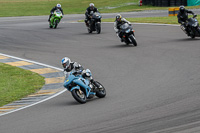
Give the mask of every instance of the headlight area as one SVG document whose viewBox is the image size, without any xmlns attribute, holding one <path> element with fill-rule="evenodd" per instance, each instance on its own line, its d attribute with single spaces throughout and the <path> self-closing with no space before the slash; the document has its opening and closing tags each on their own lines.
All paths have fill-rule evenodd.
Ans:
<svg viewBox="0 0 200 133">
<path fill-rule="evenodd" d="M 193 27 L 197 27 L 198 23 L 199 22 L 194 22 L 196 23 L 192 24 Z"/>
<path fill-rule="evenodd" d="M 124 32 L 128 33 L 130 32 L 130 29 L 129 29 Z"/>
</svg>

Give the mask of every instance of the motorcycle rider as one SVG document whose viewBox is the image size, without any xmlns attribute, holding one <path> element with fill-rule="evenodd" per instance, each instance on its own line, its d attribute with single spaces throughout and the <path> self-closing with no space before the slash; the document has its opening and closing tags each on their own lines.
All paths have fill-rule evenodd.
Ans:
<svg viewBox="0 0 200 133">
<path fill-rule="evenodd" d="M 81 75 L 85 78 L 87 78 L 86 73 L 86 72 L 82 66 L 78 63 L 77 62 L 73 62 L 69 59 L 71 58 L 66 57 L 62 58 L 61 63 L 64 69 L 64 74 L 66 79 L 67 79 L 71 71 L 72 72 L 75 74 L 83 74 Z M 100 85 L 95 81 L 94 81 L 92 77 L 88 79 L 90 80 L 90 82 L 96 86 L 96 87 L 100 89 L 103 87 Z"/>
<path fill-rule="evenodd" d="M 114 30 L 115 30 L 118 37 L 120 38 L 121 42 L 123 41 L 122 38 L 122 33 L 120 29 L 120 26 L 124 24 L 124 23 L 128 23 L 130 25 L 132 24 L 124 18 L 121 18 L 123 17 L 119 14 L 117 14 L 116 17 L 116 19 L 114 23 Z"/>
<path fill-rule="evenodd" d="M 177 14 L 178 22 L 179 23 L 184 26 L 186 33 L 187 31 L 187 33 L 189 37 L 189 32 L 187 27 L 188 13 L 194 15 L 195 15 L 194 12 L 191 11 L 186 9 L 185 8 L 184 6 L 180 6 L 179 9 L 178 16 Z"/>
<path fill-rule="evenodd" d="M 48 22 L 50 22 L 50 19 L 54 12 L 54 11 L 59 9 L 62 13 L 64 15 L 62 7 L 61 9 L 61 4 L 57 4 L 56 6 L 52 8 L 50 12 L 51 14 L 49 16 Z"/>
<path fill-rule="evenodd" d="M 94 12 L 92 13 L 98 12 L 99 13 L 98 9 L 95 7 L 93 3 L 90 3 L 88 8 L 86 9 L 85 16 L 85 23 L 88 28 L 89 24 L 88 22 L 89 22 L 91 18 L 91 14 L 89 13 Z"/>
</svg>

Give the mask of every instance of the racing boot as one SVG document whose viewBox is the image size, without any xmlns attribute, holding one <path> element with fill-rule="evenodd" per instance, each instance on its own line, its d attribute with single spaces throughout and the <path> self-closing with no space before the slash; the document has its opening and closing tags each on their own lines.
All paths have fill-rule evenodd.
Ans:
<svg viewBox="0 0 200 133">
<path fill-rule="evenodd" d="M 86 27 L 89 27 L 89 24 L 87 20 L 85 20 L 85 23 Z"/>
</svg>

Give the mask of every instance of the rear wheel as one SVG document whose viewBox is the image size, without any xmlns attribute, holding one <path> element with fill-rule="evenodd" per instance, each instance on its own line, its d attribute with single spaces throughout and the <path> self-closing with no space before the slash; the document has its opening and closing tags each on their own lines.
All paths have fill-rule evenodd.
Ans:
<svg viewBox="0 0 200 133">
<path fill-rule="evenodd" d="M 72 95 L 76 101 L 82 104 L 86 103 L 86 97 L 84 93 L 85 92 L 80 91 L 82 90 L 79 91 L 78 89 L 74 89 L 74 91 L 73 89 L 71 93 Z"/>
<path fill-rule="evenodd" d="M 102 86 L 102 88 L 101 89 L 97 88 L 96 95 L 97 97 L 102 98 L 106 96 L 106 91 L 102 84 L 97 81 L 96 80 L 97 84 L 98 84 Z"/>
</svg>

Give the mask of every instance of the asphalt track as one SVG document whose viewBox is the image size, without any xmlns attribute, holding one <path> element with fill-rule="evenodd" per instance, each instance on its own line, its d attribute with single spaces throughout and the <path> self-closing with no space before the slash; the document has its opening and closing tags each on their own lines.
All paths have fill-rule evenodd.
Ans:
<svg viewBox="0 0 200 133">
<path fill-rule="evenodd" d="M 28 108 L 9 114 L 0 117 L 0 133 L 84 133 L 88 132 L 93 133 L 186 133 L 196 133 L 200 132 L 200 67 L 200 38 L 192 39 L 188 38 L 181 30 L 178 26 L 149 25 L 139 24 L 133 24 L 135 30 L 138 47 L 127 46 L 119 41 L 114 32 L 112 23 L 102 23 L 102 34 L 88 34 L 84 24 L 82 23 L 72 23 L 73 21 L 83 18 L 78 15 L 70 15 L 64 18 L 57 29 L 48 29 L 47 16 L 37 17 L 24 17 L 0 18 L 0 53 L 2 53 L 47 64 L 56 67 L 61 68 L 60 62 L 62 57 L 67 56 L 83 65 L 86 68 L 91 69 L 94 78 L 102 83 L 107 90 L 107 96 L 101 100 L 97 98 L 90 100 L 85 104 L 79 104 L 74 100 L 68 91 L 52 99 Z"/>
</svg>

